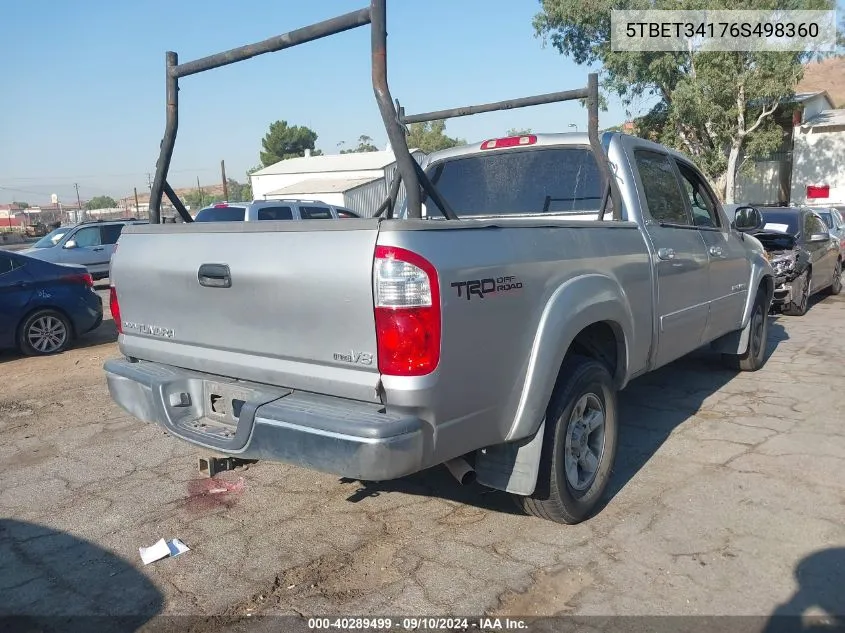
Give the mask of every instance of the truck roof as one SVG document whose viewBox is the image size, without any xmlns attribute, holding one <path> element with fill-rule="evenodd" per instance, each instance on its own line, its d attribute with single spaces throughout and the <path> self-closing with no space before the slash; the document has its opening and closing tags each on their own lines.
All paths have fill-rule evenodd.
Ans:
<svg viewBox="0 0 845 633">
<path fill-rule="evenodd" d="M 589 138 L 587 133 L 569 132 L 567 133 L 531 133 L 514 137 L 499 137 L 499 139 L 530 138 L 534 142 L 527 142 L 506 148 L 483 148 L 490 140 L 496 140 L 496 136 L 473 143 L 433 152 L 426 157 L 425 165 L 457 157 L 484 153 L 490 151 L 502 151 L 519 147 L 535 147 L 564 146 L 568 145 L 589 147 Z M 662 153 L 668 152 L 675 157 L 690 161 L 689 157 L 672 149 L 644 139 L 638 138 L 640 143 Z M 606 149 L 614 137 L 627 136 L 620 132 L 604 132 L 600 134 L 600 142 Z"/>
</svg>

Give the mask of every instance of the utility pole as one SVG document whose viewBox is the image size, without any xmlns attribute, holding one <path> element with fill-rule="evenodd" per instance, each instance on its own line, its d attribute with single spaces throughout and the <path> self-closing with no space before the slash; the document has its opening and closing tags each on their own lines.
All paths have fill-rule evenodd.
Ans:
<svg viewBox="0 0 845 633">
<path fill-rule="evenodd" d="M 202 208 L 204 200 L 203 193 L 200 183 L 199 177 L 197 175 L 197 186 L 200 198 L 200 205 Z"/>
<path fill-rule="evenodd" d="M 151 192 L 152 184 L 151 174 L 152 173 L 148 172 L 146 173 L 148 182 L 148 186 Z"/>
<path fill-rule="evenodd" d="M 137 187 L 134 188 L 135 206 L 135 216 L 133 217 L 139 217 L 139 205 L 138 198 Z"/>
<path fill-rule="evenodd" d="M 229 200 L 227 179 L 225 169 L 225 160 L 221 160 L 221 170 L 222 182 L 223 186 L 224 200 L 228 202 Z"/>
<path fill-rule="evenodd" d="M 80 199 L 78 183 L 74 183 L 74 187 L 75 187 L 78 204 L 78 216 L 80 220 L 80 221 L 86 219 L 83 215 L 81 201 Z"/>
</svg>

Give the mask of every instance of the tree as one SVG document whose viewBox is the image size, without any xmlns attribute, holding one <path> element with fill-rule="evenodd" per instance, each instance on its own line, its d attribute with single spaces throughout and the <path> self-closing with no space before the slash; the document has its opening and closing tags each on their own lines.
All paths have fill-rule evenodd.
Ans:
<svg viewBox="0 0 845 633">
<path fill-rule="evenodd" d="M 792 52 L 701 52 L 693 49 L 685 52 L 628 52 L 611 50 L 610 9 L 676 9 L 675 0 L 654 0 L 645 4 L 636 0 L 598 0 L 585 12 L 582 0 L 541 0 L 543 11 L 534 18 L 535 33 L 549 40 L 557 50 L 580 64 L 603 64 L 603 87 L 621 96 L 626 107 L 643 97 L 658 99 L 651 110 L 635 122 L 639 134 L 685 152 L 696 161 L 727 203 L 733 201 L 734 185 L 741 157 L 752 159 L 776 151 L 783 141 L 783 129 L 774 118 L 781 112 L 788 114 L 790 101 L 810 53 Z M 728 5 L 727 0 L 693 0 L 685 9 L 709 8 L 752 9 L 834 9 L 831 0 L 735 0 Z"/>
<path fill-rule="evenodd" d="M 116 201 L 111 196 L 96 196 L 90 200 L 85 205 L 86 210 L 108 209 L 113 209 L 118 206 Z"/>
<path fill-rule="evenodd" d="M 408 132 L 407 141 L 409 148 L 418 148 L 428 153 L 465 144 L 466 140 L 455 138 L 451 138 L 445 134 L 445 121 L 441 120 L 418 123 L 413 123 L 408 126 Z"/>
<path fill-rule="evenodd" d="M 507 130 L 506 134 L 508 137 L 521 136 L 531 134 L 532 131 L 531 128 L 526 128 L 522 129 L 518 128 L 511 128 Z"/>
<path fill-rule="evenodd" d="M 311 155 L 319 155 L 323 152 L 315 149 L 315 143 L 318 136 L 314 131 L 304 126 L 289 126 L 287 121 L 281 120 L 270 124 L 269 129 L 262 140 L 262 150 L 260 154 L 261 164 L 265 167 L 285 159 L 304 156 L 306 150 L 311 150 Z"/>
<path fill-rule="evenodd" d="M 342 154 L 368 152 L 374 152 L 379 151 L 377 146 L 372 143 L 373 139 L 365 134 L 358 137 L 358 146 L 354 148 L 339 151 Z"/>
<path fill-rule="evenodd" d="M 19 201 L 13 201 L 12 205 L 16 205 L 21 209 L 26 209 L 30 207 L 30 206 L 27 202 Z"/>
</svg>

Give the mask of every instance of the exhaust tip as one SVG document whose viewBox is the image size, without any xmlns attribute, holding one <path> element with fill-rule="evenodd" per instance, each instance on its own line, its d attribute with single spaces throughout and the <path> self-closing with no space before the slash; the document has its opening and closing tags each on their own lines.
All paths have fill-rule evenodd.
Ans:
<svg viewBox="0 0 845 633">
<path fill-rule="evenodd" d="M 476 481 L 476 472 L 472 467 L 465 459 L 459 457 L 448 461 L 444 464 L 455 479 L 462 485 L 470 485 Z"/>
</svg>

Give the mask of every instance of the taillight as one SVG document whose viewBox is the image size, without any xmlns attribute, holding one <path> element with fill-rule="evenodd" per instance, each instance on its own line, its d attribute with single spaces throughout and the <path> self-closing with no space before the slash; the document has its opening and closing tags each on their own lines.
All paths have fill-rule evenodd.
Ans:
<svg viewBox="0 0 845 633">
<path fill-rule="evenodd" d="M 110 296 L 109 305 L 111 314 L 119 333 L 123 334 L 122 323 L 118 298 L 115 287 L 112 285 L 110 288 Z"/>
<path fill-rule="evenodd" d="M 531 145 L 536 144 L 537 140 L 537 135 L 522 135 L 488 140 L 482 143 L 480 147 L 482 149 L 493 149 Z"/>
<path fill-rule="evenodd" d="M 90 288 L 93 287 L 94 283 L 93 278 L 91 274 L 86 272 L 87 273 L 74 273 L 69 275 L 65 275 L 62 279 L 68 282 L 73 283 L 80 283 Z"/>
<path fill-rule="evenodd" d="M 374 305 L 379 371 L 384 374 L 402 376 L 419 376 L 428 374 L 435 370 L 440 359 L 441 324 L 439 286 L 437 272 L 430 262 L 413 252 L 397 247 L 377 246 L 375 251 L 374 274 Z"/>
</svg>

